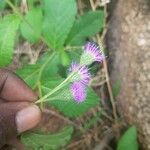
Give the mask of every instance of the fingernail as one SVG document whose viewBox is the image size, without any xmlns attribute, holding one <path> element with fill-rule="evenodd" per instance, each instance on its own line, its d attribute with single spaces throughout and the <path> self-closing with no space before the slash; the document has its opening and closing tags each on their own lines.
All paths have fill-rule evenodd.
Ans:
<svg viewBox="0 0 150 150">
<path fill-rule="evenodd" d="M 18 133 L 20 133 L 30 129 L 34 127 L 39 123 L 41 116 L 41 112 L 38 106 L 34 105 L 30 106 L 29 106 L 23 109 L 18 112 L 17 113 L 16 118 L 16 122 Z"/>
</svg>

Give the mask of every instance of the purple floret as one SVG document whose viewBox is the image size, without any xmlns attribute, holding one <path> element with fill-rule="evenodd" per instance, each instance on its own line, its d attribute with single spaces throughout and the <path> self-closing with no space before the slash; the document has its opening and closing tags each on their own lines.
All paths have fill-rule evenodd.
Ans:
<svg viewBox="0 0 150 150">
<path fill-rule="evenodd" d="M 86 53 L 92 56 L 93 60 L 94 61 L 101 62 L 105 59 L 105 55 L 103 53 L 96 44 L 92 42 L 89 42 L 85 44 L 84 49 L 84 53 Z"/>
<path fill-rule="evenodd" d="M 86 91 L 85 87 L 82 83 L 78 82 L 74 82 L 71 86 L 71 88 L 70 89 L 74 100 L 78 103 L 79 103 L 83 102 L 86 98 Z"/>
<path fill-rule="evenodd" d="M 69 70 L 70 73 L 75 72 L 74 78 L 75 76 L 74 80 L 77 81 L 81 82 L 83 84 L 87 85 L 89 82 L 91 78 L 91 75 L 90 75 L 88 67 L 84 65 L 85 66 L 81 66 L 75 62 L 73 62 L 70 67 Z"/>
</svg>

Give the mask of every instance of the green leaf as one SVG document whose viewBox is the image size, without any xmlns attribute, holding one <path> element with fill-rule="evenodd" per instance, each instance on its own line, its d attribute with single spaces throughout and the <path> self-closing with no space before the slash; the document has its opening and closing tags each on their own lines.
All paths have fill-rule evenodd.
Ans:
<svg viewBox="0 0 150 150">
<path fill-rule="evenodd" d="M 44 19 L 43 30 L 43 34 L 48 43 L 50 44 L 53 49 L 58 49 L 62 47 L 63 46 L 68 34 L 70 34 L 69 33 L 74 22 L 75 17 L 76 13 L 76 4 L 75 0 L 44 0 L 44 15 L 45 15 Z"/>
<path fill-rule="evenodd" d="M 20 27 L 22 36 L 31 43 L 35 43 L 40 39 L 42 27 L 42 23 L 43 19 L 42 10 L 39 8 L 34 8 L 28 12 L 25 17 L 25 21 L 22 22 Z"/>
<path fill-rule="evenodd" d="M 57 150 L 62 148 L 60 147 L 63 147 L 68 143 L 71 138 L 71 136 L 73 132 L 73 127 L 69 126 L 66 126 L 63 130 L 57 133 L 53 134 L 48 134 L 46 135 L 42 134 L 28 133 L 22 134 L 21 139 L 22 143 L 26 145 L 27 147 L 32 149 L 33 150 L 41 150 L 39 149 L 46 150 Z"/>
<path fill-rule="evenodd" d="M 84 114 L 85 113 L 91 108 L 97 105 L 99 101 L 100 101 L 98 97 L 95 93 L 91 88 L 88 88 L 87 93 L 87 97 L 85 101 L 86 102 L 79 103 L 81 104 L 76 103 L 73 99 L 67 100 L 69 101 L 61 101 L 61 99 L 54 101 L 50 102 L 49 101 L 50 105 L 52 105 L 56 108 L 66 116 L 74 118 L 78 117 Z"/>
<path fill-rule="evenodd" d="M 48 79 L 48 80 L 52 77 L 57 75 L 58 71 L 58 64 L 60 63 L 59 54 L 57 53 L 55 53 L 52 57 L 51 54 L 48 52 L 44 54 L 37 62 L 37 64 L 41 65 L 42 67 L 43 63 L 44 65 L 45 63 L 44 68 L 42 72 L 42 80 Z"/>
<path fill-rule="evenodd" d="M 49 52 L 47 53 L 46 53 L 40 58 L 36 64 L 32 65 L 27 65 L 22 68 L 18 70 L 17 69 L 17 73 L 30 87 L 35 88 L 39 82 L 40 83 L 43 80 L 50 80 L 53 76 L 57 76 L 58 68 L 57 63 L 58 65 L 59 59 L 59 58 L 58 54 L 50 54 Z"/>
<path fill-rule="evenodd" d="M 104 19 L 104 11 L 100 11 L 102 10 L 98 11 L 93 11 L 95 12 L 91 11 L 86 13 L 78 18 L 75 22 L 71 30 L 71 31 L 68 36 L 66 42 L 66 44 L 76 45 L 80 45 L 83 44 L 87 37 L 92 36 L 101 31 L 103 27 L 105 17 Z"/>
<path fill-rule="evenodd" d="M 6 16 L 2 19 L 0 19 L 0 66 L 4 66 L 7 65 L 11 62 L 13 55 L 13 50 L 15 42 L 16 37 L 14 36 L 16 36 L 16 32 L 18 28 L 20 21 L 20 20 L 17 16 L 13 15 L 8 15 Z"/>
<path fill-rule="evenodd" d="M 80 60 L 81 55 L 83 50 L 81 49 L 77 49 L 75 50 L 71 50 L 68 52 L 69 54 L 70 59 L 73 61 L 75 61 L 79 62 Z"/>
<path fill-rule="evenodd" d="M 0 10 L 3 10 L 5 8 L 6 4 L 5 0 L 0 0 Z"/>
<path fill-rule="evenodd" d="M 16 72 L 29 86 L 33 88 L 36 86 L 39 79 L 40 67 L 40 66 L 36 64 L 34 65 L 27 65 L 25 66 L 21 69 L 17 70 L 17 72 Z"/>
<path fill-rule="evenodd" d="M 65 51 L 63 51 L 60 53 L 61 63 L 63 66 L 68 66 L 71 62 L 71 61 L 67 52 Z"/>
<path fill-rule="evenodd" d="M 56 108 L 66 116 L 71 117 L 78 117 L 85 113 L 86 112 L 91 108 L 95 106 L 100 102 L 99 98 L 93 90 L 89 87 L 87 91 L 87 97 L 85 101 L 85 102 L 79 104 L 74 101 L 73 98 L 70 98 L 70 100 L 65 99 L 64 97 L 60 96 L 60 98 L 58 98 L 52 101 L 48 101 L 48 104 L 55 107 Z M 46 80 L 46 82 L 42 84 L 42 89 L 43 95 L 44 95 L 52 89 L 59 85 L 62 81 L 62 78 L 61 80 L 57 79 L 56 81 L 52 80 L 48 82 Z M 54 96 L 54 98 L 56 94 L 57 98 L 62 90 L 65 90 L 67 95 L 70 91 L 69 87 L 66 86 L 65 88 L 61 89 L 61 91 L 58 91 Z"/>
<path fill-rule="evenodd" d="M 124 134 L 121 138 L 118 143 L 117 150 L 138 150 L 137 134 L 137 130 L 136 127 L 133 126 L 129 128 Z"/>
</svg>

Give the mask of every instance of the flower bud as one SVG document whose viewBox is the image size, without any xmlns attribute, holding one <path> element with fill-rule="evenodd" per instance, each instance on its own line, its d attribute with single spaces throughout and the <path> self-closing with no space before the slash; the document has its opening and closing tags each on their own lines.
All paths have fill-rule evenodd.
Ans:
<svg viewBox="0 0 150 150">
<path fill-rule="evenodd" d="M 85 85 L 89 85 L 88 84 L 91 78 L 91 76 L 89 72 L 88 67 L 84 66 L 82 66 L 78 64 L 75 62 L 73 62 L 70 67 L 69 69 L 69 73 L 73 73 L 73 76 L 71 78 L 71 82 L 76 82 L 76 81 L 80 82 Z"/>
<path fill-rule="evenodd" d="M 89 65 L 94 62 L 96 61 L 98 62 L 102 62 L 105 58 L 104 54 L 103 53 L 95 43 L 88 42 L 86 45 L 85 43 L 84 50 L 81 56 L 80 63 L 82 65 Z"/>
<path fill-rule="evenodd" d="M 85 85 L 81 84 L 83 83 L 78 82 L 74 82 L 71 86 L 70 88 L 72 95 L 73 99 L 78 103 L 79 103 L 83 102 L 86 98 L 86 92 Z"/>
</svg>

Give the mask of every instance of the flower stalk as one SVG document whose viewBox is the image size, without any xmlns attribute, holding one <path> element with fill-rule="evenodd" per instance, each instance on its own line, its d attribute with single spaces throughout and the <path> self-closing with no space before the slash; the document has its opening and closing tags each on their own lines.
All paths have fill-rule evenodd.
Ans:
<svg viewBox="0 0 150 150">
<path fill-rule="evenodd" d="M 52 90 L 35 102 L 36 104 L 41 103 L 48 101 L 50 101 L 56 99 L 56 97 L 48 98 L 58 91 L 63 88 L 67 85 L 69 85 L 69 89 L 67 89 L 69 93 L 69 95 L 67 99 L 73 99 L 75 102 L 80 103 L 86 100 L 86 90 L 88 86 L 91 79 L 91 75 L 89 71 L 88 65 L 92 64 L 94 62 L 102 62 L 105 57 L 101 50 L 97 46 L 96 44 L 92 42 L 89 42 L 85 44 L 83 52 L 80 59 L 80 63 L 74 62 L 71 64 L 68 70 L 69 71 L 68 76 L 65 80 Z M 58 94 L 61 95 L 62 93 Z"/>
<path fill-rule="evenodd" d="M 37 101 L 34 103 L 39 103 L 47 101 L 46 99 L 53 94 L 62 88 L 68 83 L 69 83 L 70 78 L 74 75 L 73 73 L 71 74 L 62 82 L 56 87 L 51 91 Z"/>
</svg>

